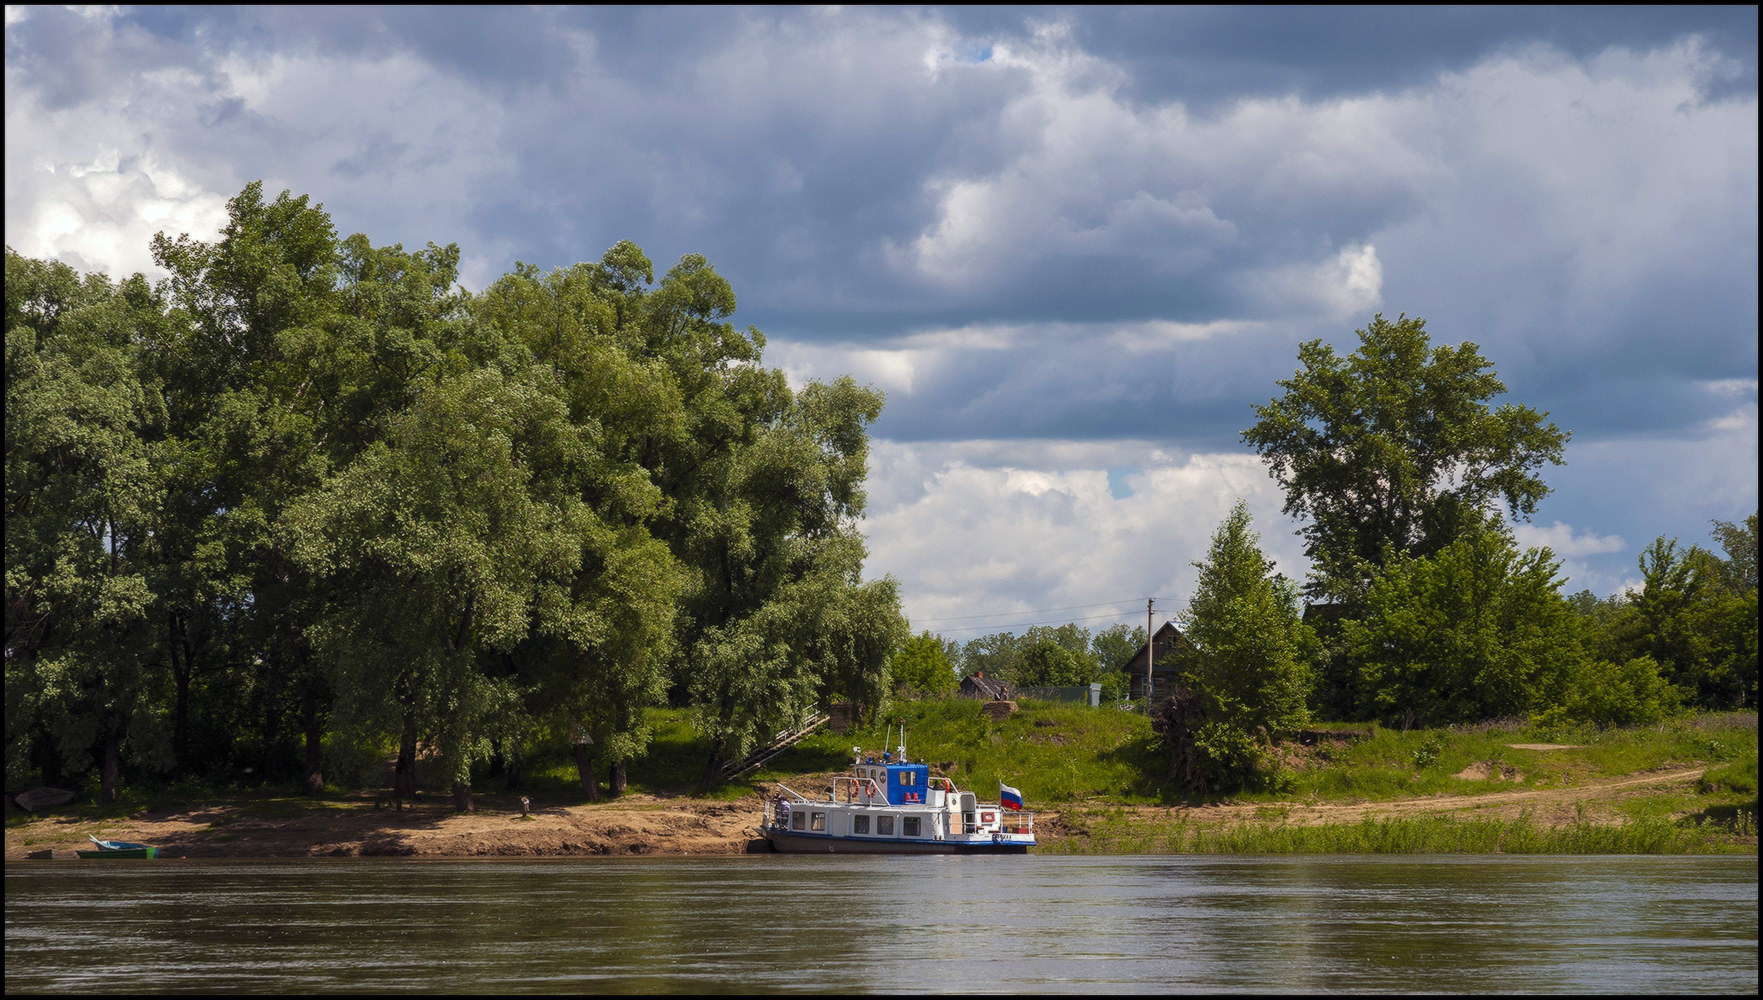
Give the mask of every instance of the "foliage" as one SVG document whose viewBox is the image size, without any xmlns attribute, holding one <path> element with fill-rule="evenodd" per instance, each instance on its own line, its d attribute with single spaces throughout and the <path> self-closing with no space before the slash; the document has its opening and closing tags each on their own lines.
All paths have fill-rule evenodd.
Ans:
<svg viewBox="0 0 1763 1000">
<path fill-rule="evenodd" d="M 592 766 L 609 766 L 614 793 L 654 736 L 650 707 L 691 701 L 710 741 L 706 774 L 818 700 L 844 696 L 876 709 L 890 689 L 889 662 L 906 636 L 895 582 L 862 580 L 867 428 L 879 415 L 882 396 L 845 378 L 796 390 L 762 360 L 763 335 L 730 325 L 735 292 L 701 256 L 688 255 L 662 277 L 633 243 L 549 275 L 522 264 L 477 296 L 457 287 L 459 248 L 375 246 L 362 234 L 339 239 L 321 205 L 253 183 L 232 200 L 218 240 L 156 236 L 152 253 L 169 277 L 156 288 L 6 253 L 7 779 L 55 782 L 97 769 L 104 798 L 117 797 L 120 777 L 259 774 L 322 792 L 326 759 L 355 773 L 389 745 L 398 747 L 397 791 L 414 793 L 418 754 L 468 809 L 472 777 L 492 766 L 515 783 L 523 761 L 575 749 L 584 794 L 597 795 Z"/>
<path fill-rule="evenodd" d="M 1311 594 L 1354 604 L 1378 568 L 1395 556 L 1426 557 L 1441 550 L 1482 521 L 1486 507 L 1501 500 L 1515 517 L 1528 517 L 1549 490 L 1535 471 L 1545 463 L 1560 464 L 1568 435 L 1544 419 L 1548 415 L 1514 403 L 1488 405 L 1507 390 L 1474 343 L 1432 346 L 1423 320 L 1402 315 L 1392 323 L 1379 314 L 1359 333 L 1360 347 L 1345 359 L 1318 339 L 1300 346 L 1298 372 L 1279 383 L 1285 394 L 1256 409 L 1259 420 L 1242 435 L 1264 458 L 1287 495 L 1285 513 L 1309 520 L 1302 532 L 1314 567 Z"/>
<path fill-rule="evenodd" d="M 1010 633 L 995 633 L 970 640 L 961 647 L 959 667 L 962 678 L 979 673 L 1021 687 L 1082 685 L 1102 680 L 1115 665 L 1102 660 L 1093 649 L 1090 630 L 1073 623 L 1056 626 L 1034 625 L 1020 636 Z"/>
<path fill-rule="evenodd" d="M 1358 682 L 1362 698 L 1386 723 L 1431 726 L 1511 716 L 1556 703 L 1565 680 L 1563 673 L 1580 655 L 1573 616 L 1559 593 L 1558 563 L 1547 548 L 1518 551 L 1508 533 L 1492 522 L 1427 557 L 1396 557 L 1374 580 L 1367 595 L 1365 617 L 1346 622 L 1343 631 L 1348 650 L 1360 666 Z"/>
<path fill-rule="evenodd" d="M 1659 537 L 1641 554 L 1639 564 L 1645 583 L 1633 600 L 1634 615 L 1628 640 L 1635 653 L 1652 657 L 1686 702 L 1707 707 L 1753 704 L 1756 696 L 1757 632 L 1757 591 L 1754 584 L 1747 590 L 1732 589 L 1743 580 L 1742 547 L 1733 561 L 1724 562 L 1696 546 L 1679 551 L 1676 541 Z"/>
<path fill-rule="evenodd" d="M 1568 681 L 1566 692 L 1559 703 L 1539 715 L 1539 725 L 1550 726 L 1565 723 L 1587 723 L 1601 727 L 1656 724 L 1672 714 L 1679 708 L 1679 698 L 1675 689 L 1661 677 L 1657 664 L 1649 657 L 1641 656 L 1619 664 L 1604 660 L 1589 660 L 1580 665 Z"/>
<path fill-rule="evenodd" d="M 1720 579 L 1725 588 L 1734 593 L 1758 590 L 1758 514 L 1752 513 L 1741 524 L 1717 520 L 1712 521 L 1713 535 L 1727 554 L 1720 567 Z"/>
<path fill-rule="evenodd" d="M 1204 781 L 1200 788 L 1222 791 L 1234 790 L 1252 782 L 1263 761 L 1263 752 L 1252 735 L 1227 722 L 1211 721 L 1202 724 L 1194 731 L 1193 740 L 1199 771 Z"/>
<path fill-rule="evenodd" d="M 1248 733 L 1285 734 L 1303 725 L 1307 718 L 1305 699 L 1311 683 L 1307 658 L 1314 638 L 1301 621 L 1296 587 L 1273 571 L 1273 564 L 1262 555 L 1245 502 L 1239 501 L 1213 537 L 1206 561 L 1195 564 L 1200 573 L 1195 593 L 1182 617 L 1183 632 L 1193 649 L 1186 681 L 1200 695 L 1202 716 Z"/>
<path fill-rule="evenodd" d="M 959 651 L 957 645 L 933 635 L 927 630 L 905 641 L 890 663 L 889 672 L 893 682 L 904 687 L 918 697 L 939 697 L 948 695 L 956 689 L 957 683 L 953 658 Z"/>
<path fill-rule="evenodd" d="M 1091 639 L 1091 652 L 1103 669 L 1116 671 L 1125 666 L 1147 640 L 1144 626 L 1117 623 L 1095 633 Z"/>
</svg>

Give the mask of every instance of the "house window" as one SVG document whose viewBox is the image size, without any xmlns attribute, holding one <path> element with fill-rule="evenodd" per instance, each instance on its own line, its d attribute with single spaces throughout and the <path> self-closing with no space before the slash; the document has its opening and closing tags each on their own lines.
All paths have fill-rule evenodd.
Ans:
<svg viewBox="0 0 1763 1000">
<path fill-rule="evenodd" d="M 903 836 L 910 837 L 917 837 L 921 836 L 920 829 L 920 817 L 905 817 L 903 820 Z"/>
<path fill-rule="evenodd" d="M 805 813 L 799 812 L 793 812 L 790 817 L 791 821 L 791 829 L 800 831 L 804 829 L 806 817 Z"/>
<path fill-rule="evenodd" d="M 882 816 L 877 818 L 877 829 L 878 835 L 889 836 L 894 835 L 894 817 L 890 816 Z"/>
<path fill-rule="evenodd" d="M 869 834 L 870 828 L 870 817 L 860 815 L 853 818 L 853 833 L 857 835 L 865 835 Z"/>
<path fill-rule="evenodd" d="M 820 832 L 824 832 L 826 828 L 826 813 L 816 812 L 811 814 L 811 831 Z"/>
</svg>

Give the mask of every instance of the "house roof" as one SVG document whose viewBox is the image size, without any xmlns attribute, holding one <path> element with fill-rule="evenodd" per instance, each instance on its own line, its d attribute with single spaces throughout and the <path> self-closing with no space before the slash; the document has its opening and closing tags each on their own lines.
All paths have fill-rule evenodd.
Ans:
<svg viewBox="0 0 1763 1000">
<path fill-rule="evenodd" d="M 979 694 L 991 700 L 1006 700 L 1010 694 L 1009 687 L 1006 683 L 995 678 L 986 678 L 976 675 L 972 675 L 963 679 L 961 688 Z"/>
<path fill-rule="evenodd" d="M 1188 643 L 1171 620 L 1166 622 L 1156 630 L 1153 638 L 1159 650 L 1170 650 L 1178 644 L 1184 646 Z M 1130 658 L 1124 663 L 1119 665 L 1117 669 L 1130 670 L 1141 660 L 1145 658 L 1147 651 L 1146 644 L 1141 644 Z M 1167 669 L 1161 667 L 1153 669 Z"/>
</svg>

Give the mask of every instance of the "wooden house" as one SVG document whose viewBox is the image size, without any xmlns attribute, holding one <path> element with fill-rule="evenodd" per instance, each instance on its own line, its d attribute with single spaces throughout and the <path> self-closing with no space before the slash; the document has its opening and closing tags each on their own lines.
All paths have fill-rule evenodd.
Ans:
<svg viewBox="0 0 1763 1000">
<path fill-rule="evenodd" d="M 1167 697 L 1169 687 L 1179 675 L 1183 658 L 1192 648 L 1172 622 L 1167 621 L 1155 632 L 1154 641 L 1156 663 L 1152 671 L 1152 692 L 1154 701 Z M 1142 644 L 1128 662 L 1119 668 L 1129 673 L 1129 698 L 1143 698 L 1146 673 L 1147 647 Z"/>
<path fill-rule="evenodd" d="M 1014 699 L 1016 695 L 1014 688 L 1009 684 L 993 678 L 987 678 L 980 672 L 965 678 L 961 682 L 958 693 L 962 697 L 973 698 L 983 701 L 1005 701 Z"/>
</svg>

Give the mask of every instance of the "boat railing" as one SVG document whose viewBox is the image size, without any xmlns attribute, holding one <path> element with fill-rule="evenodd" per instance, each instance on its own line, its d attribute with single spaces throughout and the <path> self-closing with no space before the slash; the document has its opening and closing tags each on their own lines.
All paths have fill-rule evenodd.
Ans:
<svg viewBox="0 0 1763 1000">
<path fill-rule="evenodd" d="M 872 778 L 847 775 L 835 776 L 833 787 L 830 793 L 832 801 L 840 801 L 842 792 L 844 802 L 855 802 L 859 793 L 866 792 L 871 798 L 886 801 L 886 796 L 880 785 Z"/>
<path fill-rule="evenodd" d="M 1033 812 L 1007 812 L 1000 818 L 1001 832 L 1013 834 L 1032 834 L 1034 817 Z"/>
<path fill-rule="evenodd" d="M 792 796 L 797 802 L 807 803 L 811 801 L 808 797 L 792 789 L 780 782 L 775 782 L 776 787 Z"/>
</svg>

